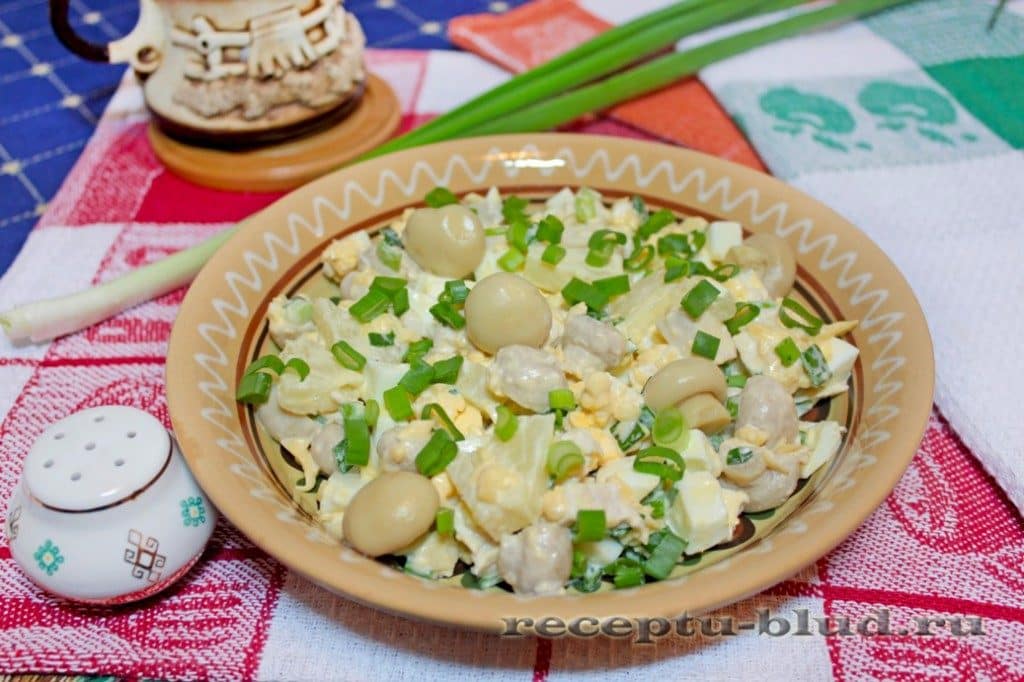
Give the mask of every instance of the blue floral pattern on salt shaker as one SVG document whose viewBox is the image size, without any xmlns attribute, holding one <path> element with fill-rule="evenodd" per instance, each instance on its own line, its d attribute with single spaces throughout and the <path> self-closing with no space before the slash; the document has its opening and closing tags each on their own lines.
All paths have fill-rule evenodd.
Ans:
<svg viewBox="0 0 1024 682">
<path fill-rule="evenodd" d="M 185 526 L 197 527 L 206 523 L 206 512 L 203 500 L 199 497 L 192 496 L 184 499 L 180 501 L 182 519 Z"/>
<path fill-rule="evenodd" d="M 47 576 L 52 576 L 60 567 L 65 562 L 65 558 L 61 553 L 59 547 L 53 544 L 52 540 L 48 539 L 35 551 L 34 557 L 40 569 L 46 572 Z"/>
</svg>

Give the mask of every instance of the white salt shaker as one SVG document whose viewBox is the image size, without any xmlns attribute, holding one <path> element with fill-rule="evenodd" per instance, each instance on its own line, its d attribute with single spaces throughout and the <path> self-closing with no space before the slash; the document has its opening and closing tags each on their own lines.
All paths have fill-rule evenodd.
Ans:
<svg viewBox="0 0 1024 682">
<path fill-rule="evenodd" d="M 213 530 L 216 512 L 190 473 L 173 438 L 156 418 L 141 410 L 118 406 L 103 406 L 80 411 L 48 427 L 26 455 L 22 476 L 10 500 L 6 529 L 13 557 L 32 581 L 49 592 L 71 600 L 103 604 L 119 604 L 145 598 L 169 586 L 188 571 L 201 554 Z"/>
</svg>

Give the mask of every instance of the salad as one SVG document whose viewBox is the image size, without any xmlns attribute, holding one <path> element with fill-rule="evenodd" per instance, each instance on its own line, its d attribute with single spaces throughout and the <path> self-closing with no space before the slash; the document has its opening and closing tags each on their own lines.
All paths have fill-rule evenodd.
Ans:
<svg viewBox="0 0 1024 682">
<path fill-rule="evenodd" d="M 669 577 L 679 562 L 732 540 L 742 514 L 774 509 L 839 451 L 844 429 L 838 422 L 800 420 L 818 402 L 845 393 L 859 351 L 844 339 L 857 321 L 825 322 L 791 296 L 797 268 L 786 241 L 769 234 L 744 235 L 741 224 L 649 209 L 639 197 L 608 200 L 592 189 L 564 189 L 542 200 L 500 195 L 496 189 L 459 198 L 441 186 L 428 193 L 425 208 L 410 209 L 382 231 L 350 233 L 324 248 L 321 267 L 336 293 L 331 297 L 279 296 L 268 306 L 267 321 L 277 352 L 257 358 L 245 371 L 236 398 L 252 406 L 258 423 L 302 473 L 294 494 L 315 497 L 317 517 L 327 531 L 366 556 L 379 557 L 424 578 L 538 594 L 629 587 Z"/>
</svg>

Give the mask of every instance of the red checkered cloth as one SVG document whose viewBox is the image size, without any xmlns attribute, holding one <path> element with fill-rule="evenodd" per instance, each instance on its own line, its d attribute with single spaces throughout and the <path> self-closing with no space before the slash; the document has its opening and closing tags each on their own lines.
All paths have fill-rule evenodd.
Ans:
<svg viewBox="0 0 1024 682">
<path fill-rule="evenodd" d="M 201 561 L 175 588 L 145 603 L 111 609 L 78 606 L 50 598 L 29 582 L 14 565 L 5 539 L 0 540 L 0 672 L 70 672 L 172 679 L 530 679 L 653 678 L 850 678 L 982 677 L 1001 680 L 1024 679 L 1024 531 L 1018 514 L 938 414 L 910 468 L 886 503 L 841 547 L 792 579 L 717 613 L 755 622 L 760 608 L 797 622 L 793 609 L 805 609 L 809 617 L 856 618 L 881 608 L 889 609 L 893 627 L 914 626 L 911 617 L 979 616 L 985 636 L 954 636 L 937 626 L 935 636 L 763 636 L 748 632 L 732 636 L 669 637 L 652 646 L 621 640 L 569 640 L 503 639 L 412 622 L 348 602 L 310 584 L 258 550 L 224 521 Z M 191 185 L 161 168 L 147 142 L 139 89 L 128 79 L 110 106 L 97 133 L 12 268 L 0 282 L 0 299 L 5 305 L 68 292 L 101 281 L 195 243 L 274 200 L 274 196 L 217 192 Z M 168 423 L 164 391 L 164 365 L 168 336 L 183 292 L 175 292 L 81 333 L 44 346 L 17 348 L 0 342 L 0 499 L 6 504 L 25 452 L 47 423 L 88 405 L 121 404 L 144 408 Z M 369 67 L 390 82 L 401 98 L 408 127 L 502 80 L 504 72 L 472 55 L 446 52 L 376 51 L 369 55 Z M 629 118 L 631 105 L 579 126 L 580 131 L 673 140 L 757 165 L 756 156 L 735 130 L 711 129 L 730 123 L 699 84 L 691 81 L 651 98 L 653 102 L 690 97 L 701 103 L 700 126 L 687 118 L 652 134 Z"/>
</svg>

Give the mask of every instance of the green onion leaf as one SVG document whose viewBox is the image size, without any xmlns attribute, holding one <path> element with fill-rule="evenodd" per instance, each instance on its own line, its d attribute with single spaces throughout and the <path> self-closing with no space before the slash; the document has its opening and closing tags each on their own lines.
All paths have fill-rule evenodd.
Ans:
<svg viewBox="0 0 1024 682">
<path fill-rule="evenodd" d="M 385 266 L 394 271 L 399 271 L 403 255 L 402 248 L 393 246 L 383 240 L 378 243 L 376 249 L 376 253 L 379 259 Z"/>
<path fill-rule="evenodd" d="M 668 578 L 674 568 L 681 558 L 686 545 L 685 541 L 669 531 L 665 530 L 660 539 L 650 550 L 650 554 L 643 564 L 643 570 L 649 576 L 657 580 L 663 580 Z"/>
<path fill-rule="evenodd" d="M 453 357 L 433 363 L 433 383 L 451 385 L 455 384 L 464 361 L 463 356 L 453 356 Z"/>
<path fill-rule="evenodd" d="M 380 232 L 383 239 L 388 245 L 402 248 L 403 244 L 397 233 L 391 227 L 385 227 Z"/>
<path fill-rule="evenodd" d="M 666 269 L 664 279 L 665 284 L 681 279 L 689 274 L 689 263 L 685 260 L 671 255 L 665 259 Z"/>
<path fill-rule="evenodd" d="M 737 264 L 727 263 L 717 266 L 711 273 L 711 275 L 716 281 L 723 282 L 733 277 L 740 272 L 740 268 Z"/>
<path fill-rule="evenodd" d="M 681 456 L 674 450 L 661 446 L 653 446 L 640 451 L 636 456 L 632 467 L 636 472 L 651 474 L 657 476 L 663 480 L 673 482 L 680 480 L 685 472 L 685 463 Z"/>
<path fill-rule="evenodd" d="M 678 442 L 688 428 L 683 415 L 677 408 L 669 407 L 660 411 L 655 418 L 651 431 L 652 439 L 657 446 L 666 446 Z"/>
<path fill-rule="evenodd" d="M 729 397 L 726 401 L 725 406 L 732 420 L 736 420 L 738 417 L 738 412 L 739 406 L 737 401 L 735 397 Z"/>
<path fill-rule="evenodd" d="M 369 287 L 371 291 L 379 291 L 385 294 L 390 298 L 396 293 L 407 285 L 407 280 L 395 277 L 380 276 L 376 276 Z"/>
<path fill-rule="evenodd" d="M 496 412 L 497 412 L 495 428 L 495 433 L 499 440 L 506 442 L 510 440 L 516 433 L 518 426 L 518 418 L 507 406 L 498 406 Z"/>
<path fill-rule="evenodd" d="M 384 347 L 393 346 L 395 341 L 395 334 L 392 330 L 385 334 L 370 332 L 368 335 L 370 345 L 376 347 Z"/>
<path fill-rule="evenodd" d="M 566 249 L 558 244 L 549 244 L 544 250 L 541 256 L 541 260 L 546 263 L 552 265 L 556 265 L 563 260 L 566 254 Z"/>
<path fill-rule="evenodd" d="M 297 357 L 289 360 L 285 365 L 285 371 L 292 369 L 297 373 L 301 382 L 310 374 L 310 366 L 303 360 Z"/>
<path fill-rule="evenodd" d="M 700 330 L 696 334 L 690 350 L 696 355 L 711 360 L 715 359 L 721 340 L 717 337 Z"/>
<path fill-rule="evenodd" d="M 449 280 L 445 284 L 444 301 L 456 304 L 460 304 L 464 303 L 469 294 L 469 289 L 464 280 Z"/>
<path fill-rule="evenodd" d="M 574 202 L 575 208 L 575 215 L 577 222 L 582 225 L 593 219 L 597 216 L 597 203 L 598 195 L 594 191 L 584 187 L 576 193 Z"/>
<path fill-rule="evenodd" d="M 606 515 L 604 509 L 598 509 L 594 510 L 578 510 L 575 528 L 575 542 L 593 542 L 603 540 L 606 534 Z"/>
<path fill-rule="evenodd" d="M 303 324 L 311 320 L 313 310 L 311 302 L 305 298 L 297 297 L 289 300 L 284 307 L 284 311 L 289 321 L 295 324 Z"/>
<path fill-rule="evenodd" d="M 735 466 L 743 464 L 747 462 L 752 458 L 753 450 L 751 447 L 741 446 L 729 450 L 726 457 L 726 464 L 730 466 Z"/>
<path fill-rule="evenodd" d="M 402 358 L 402 362 L 411 363 L 423 357 L 430 351 L 433 346 L 433 341 L 429 338 L 423 338 L 410 344 Z"/>
<path fill-rule="evenodd" d="M 726 382 L 727 386 L 735 388 L 741 388 L 745 387 L 748 377 L 742 374 L 738 374 L 731 376 L 727 377 Z"/>
<path fill-rule="evenodd" d="M 379 290 L 371 289 L 366 295 L 357 301 L 349 308 L 349 312 L 355 319 L 364 324 L 371 321 L 380 315 L 386 312 L 391 301 L 389 295 Z"/>
<path fill-rule="evenodd" d="M 392 299 L 392 308 L 394 313 L 397 317 L 401 317 L 404 313 L 408 311 L 410 307 L 408 290 L 404 288 L 396 292 Z"/>
<path fill-rule="evenodd" d="M 645 582 L 643 568 L 638 565 L 635 566 L 630 565 L 626 566 L 620 566 L 615 572 L 613 576 L 613 583 L 616 589 L 624 589 L 641 585 Z"/>
<path fill-rule="evenodd" d="M 370 448 L 369 425 L 364 417 L 345 417 L 344 422 L 345 439 L 347 443 L 345 455 L 345 462 L 351 466 L 365 466 L 369 463 Z"/>
<path fill-rule="evenodd" d="M 817 345 L 812 345 L 802 353 L 800 357 L 805 371 L 810 379 L 813 387 L 820 387 L 829 381 L 832 377 L 833 373 L 820 349 Z"/>
<path fill-rule="evenodd" d="M 637 272 L 646 268 L 649 263 L 653 260 L 655 253 L 654 247 L 650 245 L 643 245 L 632 252 L 623 262 L 623 268 L 628 272 Z"/>
<path fill-rule="evenodd" d="M 646 222 L 650 214 L 645 202 L 642 197 L 635 195 L 631 197 L 631 203 L 633 208 L 639 216 L 640 222 L 642 224 Z"/>
<path fill-rule="evenodd" d="M 616 276 L 595 280 L 592 285 L 601 291 L 610 298 L 630 292 L 630 284 L 628 275 L 619 275 Z"/>
<path fill-rule="evenodd" d="M 597 248 L 593 248 L 589 250 L 585 258 L 585 263 L 591 267 L 600 268 L 606 266 L 610 261 L 614 252 L 614 243 Z"/>
<path fill-rule="evenodd" d="M 337 341 L 330 349 L 335 358 L 342 366 L 354 371 L 361 371 L 365 366 L 367 361 L 366 357 L 361 354 L 345 341 Z"/>
<path fill-rule="evenodd" d="M 427 193 L 424 200 L 429 207 L 438 208 L 448 205 L 460 203 L 458 197 L 447 188 L 439 185 Z"/>
<path fill-rule="evenodd" d="M 511 224 L 517 221 L 524 222 L 529 222 L 529 218 L 525 210 L 529 202 L 526 200 L 513 195 L 508 197 L 503 201 L 502 212 L 505 222 Z"/>
<path fill-rule="evenodd" d="M 637 234 L 642 240 L 646 240 L 665 227 L 675 222 L 676 218 L 672 212 L 665 209 L 660 209 L 654 213 L 650 214 L 637 230 Z"/>
<path fill-rule="evenodd" d="M 735 314 L 724 323 L 730 335 L 734 335 L 738 334 L 741 328 L 756 319 L 760 311 L 757 305 L 747 302 L 737 304 Z"/>
<path fill-rule="evenodd" d="M 585 465 L 585 460 L 581 449 L 576 443 L 566 440 L 554 442 L 549 448 L 547 459 L 547 471 L 554 479 L 556 483 L 564 480 L 572 474 L 582 472 Z"/>
<path fill-rule="evenodd" d="M 385 391 L 382 395 L 385 408 L 394 421 L 399 422 L 407 420 L 414 416 L 414 412 L 406 390 L 403 386 L 398 385 Z"/>
<path fill-rule="evenodd" d="M 515 248 L 511 248 L 498 258 L 497 263 L 502 269 L 508 272 L 514 272 L 520 270 L 525 263 L 525 257 L 523 253 Z"/>
<path fill-rule="evenodd" d="M 458 449 L 456 444 L 445 430 L 439 429 L 434 431 L 427 443 L 417 455 L 415 461 L 416 466 L 419 473 L 429 478 L 441 474 L 455 458 L 458 453 Z"/>
<path fill-rule="evenodd" d="M 248 365 L 244 371 L 243 375 L 251 374 L 264 369 L 268 369 L 279 375 L 284 372 L 285 366 L 282 360 L 277 355 L 266 355 L 259 358 Z"/>
<path fill-rule="evenodd" d="M 421 419 L 429 419 L 433 416 L 447 432 L 453 441 L 460 441 L 464 440 L 464 436 L 457 428 L 452 420 L 440 404 L 435 403 L 426 404 L 421 412 Z"/>
<path fill-rule="evenodd" d="M 784 367 L 789 367 L 799 360 L 801 355 L 799 348 L 791 337 L 787 337 L 774 347 L 774 351 L 781 361 Z"/>
<path fill-rule="evenodd" d="M 380 416 L 380 405 L 375 399 L 368 399 L 365 405 L 364 415 L 368 425 L 371 429 L 375 429 Z"/>
<path fill-rule="evenodd" d="M 592 285 L 573 277 L 561 291 L 563 297 L 570 307 L 580 302 L 585 302 L 590 309 L 597 310 L 601 310 L 608 304 L 609 300 L 608 296 L 603 292 Z"/>
<path fill-rule="evenodd" d="M 570 389 L 556 389 L 549 392 L 549 404 L 552 410 L 560 410 L 569 411 L 575 409 L 576 404 L 574 395 Z"/>
<path fill-rule="evenodd" d="M 783 325 L 788 328 L 799 328 L 805 331 L 809 336 L 816 336 L 823 325 L 823 321 L 814 315 L 798 302 L 793 299 L 787 297 L 783 299 L 779 312 L 779 318 Z"/>
<path fill-rule="evenodd" d="M 518 220 L 511 223 L 506 233 L 506 238 L 509 246 L 518 251 L 524 255 L 528 252 L 528 248 L 530 240 L 529 236 L 530 224 L 524 220 Z"/>
<path fill-rule="evenodd" d="M 260 404 L 264 403 L 268 400 L 272 384 L 272 377 L 264 372 L 252 372 L 244 375 L 239 384 L 236 394 L 236 400 L 243 403 L 252 404 Z"/>
<path fill-rule="evenodd" d="M 458 330 L 464 328 L 466 323 L 464 318 L 455 308 L 451 303 L 443 302 L 439 302 L 429 308 L 430 313 L 439 321 L 450 328 Z"/>
<path fill-rule="evenodd" d="M 416 360 L 412 361 L 410 369 L 406 373 L 400 380 L 398 385 L 410 393 L 417 396 L 425 390 L 433 382 L 434 370 L 432 366 L 418 357 Z"/>
<path fill-rule="evenodd" d="M 451 536 L 454 532 L 454 511 L 450 508 L 442 507 L 437 511 L 435 519 L 435 529 L 439 536 Z"/>
<path fill-rule="evenodd" d="M 670 254 L 681 253 L 685 255 L 689 255 L 694 252 L 691 248 L 689 238 L 687 234 L 669 234 L 658 239 L 657 246 L 658 255 L 665 256 Z"/>
<path fill-rule="evenodd" d="M 548 215 L 543 218 L 538 225 L 536 235 L 536 240 L 546 242 L 551 245 L 556 245 L 560 243 L 564 230 L 564 225 L 560 219 L 553 215 Z"/>
<path fill-rule="evenodd" d="M 700 317 L 715 300 L 720 294 L 719 290 L 713 285 L 706 280 L 701 280 L 698 284 L 693 287 L 684 297 L 681 302 L 682 307 L 692 319 L 696 319 Z"/>
<path fill-rule="evenodd" d="M 610 245 L 614 248 L 615 245 L 625 245 L 628 240 L 627 236 L 622 232 L 606 229 L 599 229 L 592 234 L 588 241 L 588 249 L 597 249 L 604 248 Z"/>
</svg>

